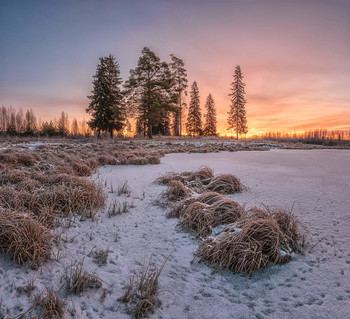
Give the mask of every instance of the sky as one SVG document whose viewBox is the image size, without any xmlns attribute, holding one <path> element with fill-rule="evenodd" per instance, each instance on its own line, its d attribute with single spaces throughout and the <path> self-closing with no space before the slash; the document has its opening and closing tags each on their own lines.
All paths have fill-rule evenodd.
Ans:
<svg viewBox="0 0 350 319">
<path fill-rule="evenodd" d="M 0 0 L 0 105 L 26 109 L 30 108 L 44 120 L 59 116 L 62 111 L 68 113 L 70 119 L 88 119 L 85 109 L 89 102 L 87 97 L 92 89 L 92 80 L 99 57 L 113 54 L 119 63 L 123 80 L 128 78 L 130 69 L 135 68 L 143 47 L 150 47 L 161 59 L 169 62 L 172 53 L 184 60 L 188 73 L 189 85 L 196 79 L 199 89 L 203 114 L 205 100 L 209 92 L 214 96 L 218 115 L 218 128 L 221 134 L 227 134 L 227 115 L 230 103 L 229 94 L 235 66 L 240 64 L 246 86 L 248 130 L 252 134 L 269 131 L 294 132 L 317 128 L 340 129 L 350 129 L 350 1 L 344 0 L 197 0 L 184 0 L 72 1 L 32 1 Z"/>
</svg>

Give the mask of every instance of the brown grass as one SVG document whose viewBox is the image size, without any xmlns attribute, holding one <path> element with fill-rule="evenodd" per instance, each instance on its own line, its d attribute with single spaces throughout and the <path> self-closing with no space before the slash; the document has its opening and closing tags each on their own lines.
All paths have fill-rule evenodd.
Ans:
<svg viewBox="0 0 350 319">
<path fill-rule="evenodd" d="M 91 288 L 101 288 L 102 284 L 101 279 L 97 276 L 88 272 L 83 269 L 83 260 L 74 266 L 72 265 L 68 271 L 67 269 L 64 276 L 66 283 L 66 290 L 77 295 L 83 293 L 86 289 Z"/>
<path fill-rule="evenodd" d="M 275 264 L 280 264 L 290 261 L 291 257 L 290 253 L 293 251 L 299 253 L 302 251 L 303 244 L 303 235 L 299 227 L 300 223 L 292 214 L 280 209 L 274 211 L 264 210 L 253 208 L 244 215 L 236 224 L 232 224 L 223 229 L 218 235 L 213 238 L 209 238 L 204 241 L 197 251 L 196 256 L 200 257 L 200 261 L 204 261 L 215 266 L 217 269 L 229 269 L 235 273 L 246 272 L 250 277 L 255 272 L 262 268 L 266 268 L 270 263 Z M 286 253 L 282 257 L 281 250 Z"/>
<path fill-rule="evenodd" d="M 124 288 L 124 295 L 117 300 L 131 305 L 131 311 L 136 318 L 141 318 L 148 317 L 149 312 L 153 312 L 155 307 L 160 303 L 157 297 L 158 291 L 158 281 L 162 271 L 169 257 L 164 261 L 160 268 L 152 267 L 152 256 L 149 260 L 148 264 L 144 265 L 139 275 L 134 275 L 129 277 L 129 282 Z"/>
<path fill-rule="evenodd" d="M 194 199 L 198 202 L 204 203 L 210 205 L 211 205 L 223 199 L 224 198 L 221 194 L 214 192 L 204 192 L 196 198 Z"/>
<path fill-rule="evenodd" d="M 169 172 L 162 175 L 158 178 L 157 178 L 156 182 L 159 184 L 164 185 L 168 185 L 170 182 L 175 181 L 180 181 L 183 183 L 185 182 L 185 178 L 180 174 L 173 172 Z"/>
<path fill-rule="evenodd" d="M 90 176 L 92 172 L 92 170 L 90 166 L 86 164 L 79 162 L 74 162 L 72 166 L 74 171 L 75 171 L 78 176 Z M 91 166 L 91 163 L 90 164 Z"/>
<path fill-rule="evenodd" d="M 212 210 L 214 219 L 213 227 L 224 224 L 230 224 L 235 222 L 241 217 L 244 210 L 241 206 L 241 205 L 234 201 L 228 198 L 224 198 L 220 200 L 213 203 L 210 208 Z"/>
<path fill-rule="evenodd" d="M 189 182 L 199 182 L 203 185 L 205 185 L 209 184 L 211 180 L 214 176 L 212 169 L 211 169 L 207 167 L 203 167 L 196 171 L 190 172 L 186 178 L 186 181 Z"/>
<path fill-rule="evenodd" d="M 187 197 L 191 194 L 191 190 L 187 187 L 181 182 L 176 180 L 172 180 L 168 185 L 168 189 L 165 191 L 164 196 L 165 197 L 170 201 L 177 201 L 183 199 Z"/>
<path fill-rule="evenodd" d="M 179 224 L 185 229 L 191 231 L 195 233 L 197 237 L 205 237 L 211 234 L 212 228 L 213 223 L 214 225 L 214 217 L 208 205 L 198 202 L 194 202 L 189 205 L 185 210 L 180 220 Z"/>
<path fill-rule="evenodd" d="M 50 258 L 51 254 L 51 241 L 52 237 L 49 230 L 33 218 L 11 211 L 0 209 L 0 248 L 4 253 L 8 253 L 12 255 L 13 260 L 20 264 L 24 264 L 28 263 L 32 268 L 36 268 L 42 264 L 42 263 Z"/>
<path fill-rule="evenodd" d="M 195 202 L 195 198 L 193 197 L 189 197 L 191 198 L 187 198 L 180 201 L 179 203 L 172 206 L 171 209 L 167 215 L 168 218 L 177 218 L 181 217 L 184 212 L 186 207 L 192 203 Z"/>
<path fill-rule="evenodd" d="M 148 163 L 153 165 L 160 164 L 160 158 L 156 156 L 150 156 L 148 159 Z"/>
<path fill-rule="evenodd" d="M 209 190 L 225 195 L 243 191 L 243 186 L 240 181 L 236 176 L 229 174 L 222 174 L 217 176 L 208 184 L 206 188 Z"/>
<path fill-rule="evenodd" d="M 66 308 L 65 303 L 60 297 L 57 291 L 55 291 L 52 289 L 47 289 L 46 293 L 36 296 L 33 307 L 37 313 L 37 317 L 35 318 L 42 319 L 60 319 L 65 318 Z"/>
</svg>

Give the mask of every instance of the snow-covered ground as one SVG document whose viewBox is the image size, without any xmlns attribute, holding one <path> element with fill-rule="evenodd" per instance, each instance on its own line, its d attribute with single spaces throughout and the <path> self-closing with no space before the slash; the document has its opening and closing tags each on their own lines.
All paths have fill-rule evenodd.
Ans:
<svg viewBox="0 0 350 319">
<path fill-rule="evenodd" d="M 107 295 L 102 301 L 103 289 L 90 290 L 79 296 L 66 295 L 69 318 L 129 318 L 124 304 L 120 304 L 117 300 L 123 293 L 122 287 L 128 280 L 129 274 L 140 271 L 143 263 L 153 255 L 153 262 L 159 266 L 172 251 L 159 280 L 160 298 L 162 303 L 150 318 L 298 318 L 350 318 L 350 150 L 272 150 L 268 152 L 228 152 L 199 154 L 169 154 L 162 158 L 160 165 L 133 166 L 102 166 L 92 178 L 101 183 L 108 194 L 106 208 L 98 215 L 96 221 L 76 221 L 71 228 L 55 230 L 64 231 L 62 245 L 58 260 L 49 261 L 36 271 L 25 269 L 12 263 L 8 257 L 0 256 L 0 298 L 3 309 L 19 306 L 17 314 L 21 309 L 25 310 L 32 304 L 30 297 L 17 291 L 17 287 L 26 286 L 29 280 L 34 280 L 36 288 L 33 295 L 51 286 L 58 288 L 64 285 L 60 280 L 66 268 L 84 258 L 84 265 L 86 269 L 96 274 L 104 281 L 103 286 Z M 254 275 L 251 279 L 243 274 L 235 275 L 227 271 L 218 273 L 204 264 L 191 261 L 199 243 L 193 236 L 176 228 L 177 219 L 167 219 L 165 209 L 154 204 L 165 187 L 155 184 L 154 180 L 161 174 L 168 171 L 195 170 L 202 166 L 209 166 L 216 173 L 231 173 L 237 175 L 249 190 L 229 197 L 249 207 L 262 205 L 293 207 L 293 211 L 310 231 L 314 247 L 304 255 L 297 255 L 289 264 L 272 266 Z M 127 213 L 109 218 L 107 214 L 108 207 L 115 200 L 132 202 L 134 207 Z M 98 266 L 88 254 L 94 249 L 106 249 L 109 246 L 108 265 Z M 126 180 L 131 189 L 131 194 L 118 196 L 117 190 Z"/>
</svg>

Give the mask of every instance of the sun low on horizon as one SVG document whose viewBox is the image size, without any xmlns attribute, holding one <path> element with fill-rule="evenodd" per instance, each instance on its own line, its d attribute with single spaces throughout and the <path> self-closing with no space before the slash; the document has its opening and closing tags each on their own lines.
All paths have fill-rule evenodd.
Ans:
<svg viewBox="0 0 350 319">
<path fill-rule="evenodd" d="M 248 137 L 270 132 L 299 133 L 309 129 L 350 130 L 350 18 L 350 2 L 345 0 L 327 1 L 310 0 L 301 2 L 268 0 L 264 1 L 182 1 L 137 1 L 61 1 L 57 2 L 37 1 L 2 1 L 0 15 L 0 42 L 1 46 L 0 73 L 0 105 L 17 109 L 32 109 L 38 118 L 49 120 L 60 115 L 63 110 L 69 115 L 69 119 L 88 120 L 89 116 L 85 111 L 89 103 L 88 97 L 92 89 L 92 79 L 101 56 L 113 55 L 119 63 L 123 81 L 128 80 L 130 69 L 135 69 L 143 47 L 150 47 L 163 61 L 170 62 L 170 54 L 174 54 L 184 61 L 188 77 L 187 93 L 195 80 L 198 84 L 202 116 L 205 112 L 204 105 L 209 92 L 213 96 L 217 112 L 217 131 L 222 136 L 232 136 L 233 132 L 228 130 L 227 118 L 230 106 L 230 87 L 236 65 L 241 67 L 245 85 Z M 191 99 L 188 93 L 183 99 L 188 105 Z"/>
</svg>

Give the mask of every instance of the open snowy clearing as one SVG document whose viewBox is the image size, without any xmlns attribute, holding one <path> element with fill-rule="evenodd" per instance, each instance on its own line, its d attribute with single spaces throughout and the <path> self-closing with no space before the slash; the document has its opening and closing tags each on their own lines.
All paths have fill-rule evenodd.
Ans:
<svg viewBox="0 0 350 319">
<path fill-rule="evenodd" d="M 87 220 L 82 222 L 77 219 L 69 229 L 60 228 L 55 232 L 63 232 L 61 247 L 58 258 L 44 264 L 37 272 L 14 264 L 9 257 L 0 256 L 0 297 L 3 309 L 12 308 L 12 312 L 27 310 L 32 303 L 30 297 L 17 289 L 27 285 L 29 280 L 34 280 L 35 287 L 34 294 L 53 286 L 56 290 L 64 285 L 61 278 L 66 268 L 84 259 L 84 268 L 98 275 L 103 281 L 103 287 L 96 290 L 92 289 L 79 296 L 66 295 L 69 318 L 130 318 L 125 305 L 116 300 L 123 294 L 123 286 L 128 283 L 129 274 L 140 272 L 143 263 L 148 261 L 151 255 L 155 265 L 160 266 L 171 253 L 159 280 L 161 304 L 150 317 L 156 318 L 350 318 L 350 165 L 350 150 L 273 150 L 268 152 L 228 152 L 201 154 L 170 154 L 161 159 L 161 165 L 129 166 L 103 166 L 91 177 L 103 185 L 108 196 L 106 208 L 97 215 L 95 221 Z M 176 227 L 178 220 L 165 218 L 167 210 L 155 205 L 165 187 L 153 183 L 160 174 L 169 171 L 195 170 L 202 166 L 213 168 L 215 174 L 228 173 L 237 175 L 249 190 L 228 197 L 248 207 L 261 205 L 293 207 L 293 211 L 311 232 L 313 249 L 304 255 L 297 255 L 287 264 L 273 266 L 259 272 L 251 278 L 243 274 L 235 275 L 229 272 L 215 272 L 205 264 L 191 261 L 200 241 Z M 120 202 L 126 201 L 133 206 L 128 213 L 111 217 L 107 215 L 108 207 L 116 200 Z M 109 248 L 108 265 L 99 266 L 88 255 L 92 250 Z M 131 189 L 131 195 L 118 195 L 118 189 L 126 181 Z"/>
</svg>

